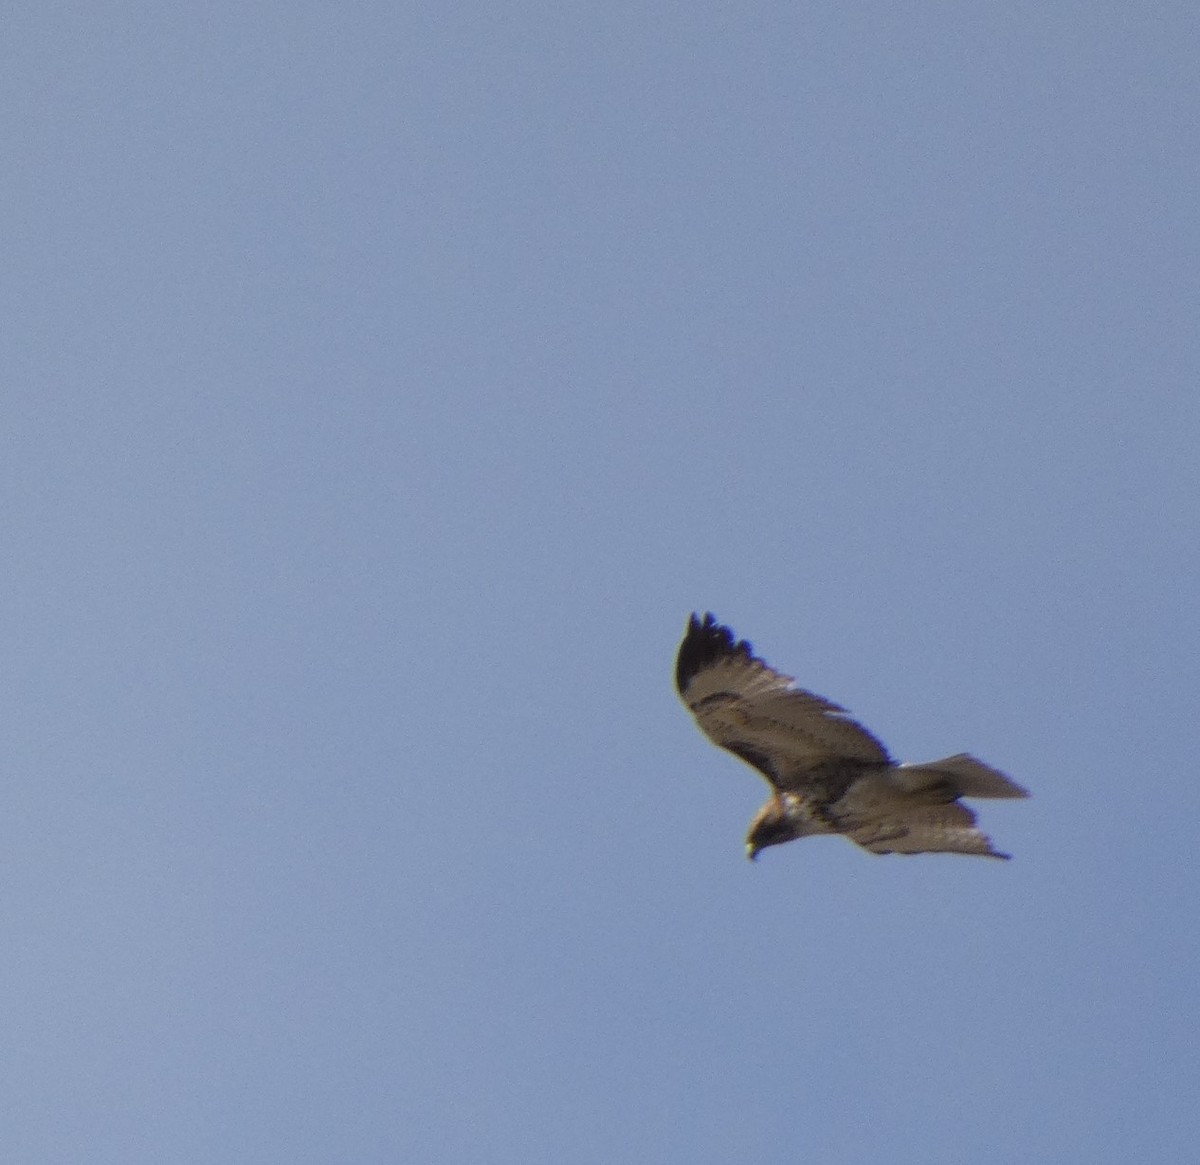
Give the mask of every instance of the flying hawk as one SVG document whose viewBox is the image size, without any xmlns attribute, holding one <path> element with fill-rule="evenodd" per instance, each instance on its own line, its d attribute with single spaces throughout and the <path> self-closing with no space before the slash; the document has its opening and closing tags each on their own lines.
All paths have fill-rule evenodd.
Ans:
<svg viewBox="0 0 1200 1165">
<path fill-rule="evenodd" d="M 975 815 L 959 798 L 1024 798 L 1029 793 L 1001 773 L 969 755 L 959 754 L 925 764 L 897 764 L 880 742 L 835 703 L 793 686 L 793 679 L 774 670 L 753 654 L 753 647 L 707 613 L 703 620 L 693 613 L 677 655 L 675 685 L 705 735 L 758 770 L 772 786 L 772 795 L 753 820 L 746 839 L 746 855 L 753 860 L 762 848 L 817 834 L 842 834 L 873 854 L 946 852 L 1005 858 L 975 826 Z"/>
</svg>

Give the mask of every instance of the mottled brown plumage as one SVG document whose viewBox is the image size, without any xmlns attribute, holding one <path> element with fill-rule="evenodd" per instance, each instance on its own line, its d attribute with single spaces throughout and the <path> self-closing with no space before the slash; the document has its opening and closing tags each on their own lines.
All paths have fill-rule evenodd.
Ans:
<svg viewBox="0 0 1200 1165">
<path fill-rule="evenodd" d="M 752 646 L 707 614 L 703 620 L 692 614 L 676 660 L 676 687 L 704 734 L 758 770 L 773 788 L 771 797 L 752 821 L 745 844 L 751 859 L 763 848 L 814 834 L 842 834 L 874 854 L 946 852 L 1005 858 L 975 826 L 975 815 L 959 798 L 1024 798 L 1029 794 L 1001 773 L 968 754 L 959 754 L 926 764 L 897 764 L 878 740 L 835 703 L 794 686 L 792 678 L 775 671 L 753 654 Z"/>
</svg>

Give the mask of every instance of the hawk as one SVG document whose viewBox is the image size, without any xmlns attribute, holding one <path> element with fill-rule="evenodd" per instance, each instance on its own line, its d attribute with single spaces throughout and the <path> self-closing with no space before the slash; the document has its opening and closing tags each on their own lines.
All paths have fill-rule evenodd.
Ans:
<svg viewBox="0 0 1200 1165">
<path fill-rule="evenodd" d="M 750 824 L 745 853 L 752 861 L 763 848 L 811 835 L 841 834 L 874 854 L 943 852 L 1006 858 L 975 825 L 975 815 L 959 798 L 1026 798 L 1029 794 L 1006 776 L 966 753 L 923 764 L 897 764 L 880 741 L 835 703 L 794 686 L 793 678 L 776 671 L 755 655 L 752 646 L 708 614 L 702 619 L 692 614 L 676 658 L 676 685 L 681 698 L 706 736 L 759 771 L 772 787 L 771 796 Z"/>
</svg>

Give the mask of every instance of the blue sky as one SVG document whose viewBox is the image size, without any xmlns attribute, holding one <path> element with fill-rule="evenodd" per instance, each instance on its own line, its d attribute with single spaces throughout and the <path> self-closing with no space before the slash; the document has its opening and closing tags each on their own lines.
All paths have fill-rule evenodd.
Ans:
<svg viewBox="0 0 1200 1165">
<path fill-rule="evenodd" d="M 1 48 L 4 234 L 0 465 L 4 486 L 4 804 L 0 819 L 0 990 L 4 1108 L 0 1158 L 26 1163 L 273 1162 L 571 1163 L 1184 1161 L 1196 1143 L 1199 906 L 1196 882 L 1200 381 L 1196 13 L 1193 5 L 994 4 L 15 4 Z M 700 736 L 671 691 L 671 656 L 691 610 L 711 609 L 803 685 L 847 705 L 904 760 L 971 750 L 1033 790 L 1032 801 L 983 804 L 982 825 L 1015 861 L 873 858 L 838 838 L 805 840 L 744 862 L 740 839 L 766 787 Z"/>
</svg>

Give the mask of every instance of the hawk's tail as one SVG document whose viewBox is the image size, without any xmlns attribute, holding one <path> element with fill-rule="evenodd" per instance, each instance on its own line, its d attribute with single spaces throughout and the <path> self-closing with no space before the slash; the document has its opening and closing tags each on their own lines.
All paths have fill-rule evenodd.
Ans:
<svg viewBox="0 0 1200 1165">
<path fill-rule="evenodd" d="M 1002 773 L 968 754 L 957 754 L 943 759 L 922 764 L 906 764 L 898 766 L 891 774 L 893 782 L 907 792 L 917 793 L 942 786 L 947 792 L 952 789 L 955 797 L 995 798 L 1025 798 L 1030 794 Z"/>
</svg>

